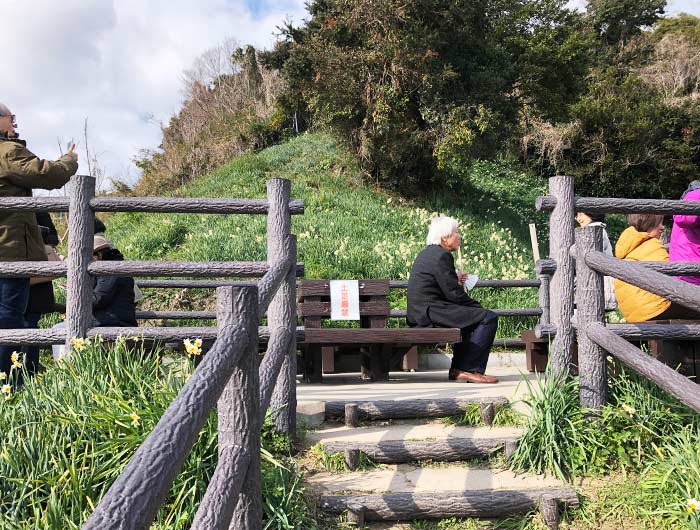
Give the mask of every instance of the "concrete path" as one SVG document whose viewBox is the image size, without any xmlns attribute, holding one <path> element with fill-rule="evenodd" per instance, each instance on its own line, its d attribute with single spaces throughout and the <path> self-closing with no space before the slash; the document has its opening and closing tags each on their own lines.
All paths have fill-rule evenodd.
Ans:
<svg viewBox="0 0 700 530">
<path fill-rule="evenodd" d="M 319 384 L 297 383 L 297 397 L 299 401 L 374 400 L 394 400 L 503 397 L 514 403 L 517 410 L 526 414 L 527 408 L 517 402 L 528 394 L 524 378 L 534 380 L 534 375 L 521 368 L 509 366 L 505 367 L 490 367 L 486 372 L 499 378 L 499 384 L 477 384 L 448 381 L 446 370 L 423 372 L 391 372 L 389 382 L 377 383 L 362 381 L 357 373 L 324 375 L 324 382 Z"/>
</svg>

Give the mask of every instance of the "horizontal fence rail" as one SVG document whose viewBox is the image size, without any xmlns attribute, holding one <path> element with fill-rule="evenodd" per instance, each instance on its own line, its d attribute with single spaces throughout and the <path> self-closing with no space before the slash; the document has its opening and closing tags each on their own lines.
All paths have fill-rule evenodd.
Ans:
<svg viewBox="0 0 700 530">
<path fill-rule="evenodd" d="M 596 214 L 619 213 L 625 214 L 634 213 L 644 213 L 670 215 L 700 215 L 700 203 L 695 201 L 648 199 L 604 198 L 582 197 L 575 197 L 573 201 L 573 210 Z M 551 195 L 537 197 L 535 205 L 537 211 L 553 211 L 557 205 L 557 198 Z"/>
<path fill-rule="evenodd" d="M 507 288 L 530 287 L 540 287 L 540 280 L 536 279 L 524 279 L 520 280 L 502 279 L 481 279 L 476 282 L 475 288 Z M 408 287 L 408 281 L 404 280 L 390 280 L 390 288 L 405 289 Z"/>
<path fill-rule="evenodd" d="M 90 328 L 84 337 L 92 339 L 98 337 L 106 341 L 114 341 L 118 339 L 123 339 L 137 342 L 141 340 L 169 342 L 183 341 L 185 339 L 199 338 L 205 341 L 215 341 L 218 336 L 218 328 L 205 326 L 147 327 L 98 327 Z M 49 346 L 65 343 L 66 329 L 44 328 L 30 328 L 13 330 L 0 329 L 0 343 L 12 346 L 30 345 Z M 270 330 L 268 326 L 259 326 L 259 340 L 264 343 L 270 338 Z M 296 339 L 303 342 L 305 334 L 304 328 L 300 326 L 296 328 Z"/>
<path fill-rule="evenodd" d="M 610 276 L 631 284 L 692 309 L 700 308 L 700 286 L 668 277 L 662 273 L 651 270 L 640 264 L 611 257 L 599 251 L 589 251 L 582 257 L 589 267 L 605 275 Z"/>
<path fill-rule="evenodd" d="M 700 340 L 700 324 L 664 324 L 662 321 L 657 323 L 640 323 L 608 324 L 606 329 L 627 340 L 643 340 L 656 339 L 679 340 Z"/>
<path fill-rule="evenodd" d="M 268 262 L 244 261 L 218 262 L 174 262 L 152 261 L 101 261 L 90 263 L 87 267 L 88 273 L 95 276 L 162 276 L 217 277 L 261 278 L 269 271 Z M 0 262 L 0 277 L 65 277 L 68 272 L 67 262 L 23 262 Z M 199 284 L 185 281 L 168 283 L 164 281 L 155 281 L 149 285 L 148 281 L 137 282 L 137 285 L 147 287 L 181 286 L 205 287 L 216 288 L 222 286 L 236 286 L 238 282 L 218 280 L 204 281 Z M 297 268 L 297 274 L 303 275 L 304 271 L 303 263 L 298 263 Z"/>
<path fill-rule="evenodd" d="M 647 269 L 662 273 L 669 276 L 700 276 L 700 262 L 669 262 L 647 261 L 636 261 L 635 264 L 643 266 Z M 544 260 L 539 260 L 536 265 L 536 270 L 537 274 L 543 274 L 552 275 L 556 270 L 556 264 L 554 260 L 548 259 Z"/>
<path fill-rule="evenodd" d="M 607 329 L 602 323 L 594 323 L 586 328 L 586 333 L 595 343 L 642 376 L 652 381 L 665 391 L 687 405 L 696 412 L 700 412 L 700 390 L 697 384 L 661 362 L 651 357 L 622 338 L 612 331 Z"/>
<path fill-rule="evenodd" d="M 224 280 L 137 280 L 137 286 L 145 288 L 215 288 L 221 286 L 229 285 L 231 283 Z M 479 280 L 474 288 L 507 288 L 530 287 L 535 288 L 541 286 L 541 280 L 535 279 L 516 280 L 502 279 L 496 279 L 492 280 Z M 390 280 L 390 287 L 397 289 L 406 289 L 409 282 L 402 280 Z M 304 263 L 297 263 L 297 276 L 301 277 L 304 276 Z"/>
<path fill-rule="evenodd" d="M 235 214 L 259 214 L 266 215 L 269 210 L 269 202 L 265 199 L 229 199 L 207 198 L 174 198 L 152 197 L 95 197 L 89 201 L 93 212 L 137 212 L 162 213 Z M 69 197 L 1 197 L 0 202 L 0 211 L 61 212 L 68 212 L 70 201 Z M 300 215 L 304 213 L 304 204 L 302 200 L 289 200 L 289 214 L 294 215 Z"/>
</svg>

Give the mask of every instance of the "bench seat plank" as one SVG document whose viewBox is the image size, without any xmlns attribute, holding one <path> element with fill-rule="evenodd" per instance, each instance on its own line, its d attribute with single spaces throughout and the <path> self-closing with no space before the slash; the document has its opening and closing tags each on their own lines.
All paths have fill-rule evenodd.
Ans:
<svg viewBox="0 0 700 530">
<path fill-rule="evenodd" d="M 314 329 L 306 328 L 304 343 L 309 344 L 420 344 L 445 343 L 455 343 L 461 341 L 460 329 L 456 328 L 374 328 L 370 329 L 354 328 L 330 328 Z"/>
</svg>

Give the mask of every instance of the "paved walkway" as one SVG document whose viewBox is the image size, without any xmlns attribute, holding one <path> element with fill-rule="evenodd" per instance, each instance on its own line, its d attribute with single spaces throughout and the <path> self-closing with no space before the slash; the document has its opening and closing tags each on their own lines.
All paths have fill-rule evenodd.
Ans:
<svg viewBox="0 0 700 530">
<path fill-rule="evenodd" d="M 528 394 L 527 386 L 523 379 L 532 380 L 536 377 L 520 367 L 506 366 L 504 367 L 489 367 L 487 373 L 499 377 L 499 384 L 479 384 L 452 382 L 447 380 L 447 370 L 420 372 L 391 372 L 389 382 L 377 383 L 362 381 L 357 373 L 324 375 L 324 383 L 318 384 L 298 383 L 297 388 L 298 401 L 373 400 L 400 400 L 423 399 L 505 397 L 515 404 L 515 409 L 524 412 L 523 405 L 516 402 Z"/>
</svg>

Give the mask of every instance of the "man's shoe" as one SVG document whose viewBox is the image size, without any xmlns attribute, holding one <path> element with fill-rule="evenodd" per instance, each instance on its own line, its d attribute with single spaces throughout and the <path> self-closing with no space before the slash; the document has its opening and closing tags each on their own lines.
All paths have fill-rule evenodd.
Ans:
<svg viewBox="0 0 700 530">
<path fill-rule="evenodd" d="M 450 369 L 448 379 L 453 381 L 464 382 L 491 384 L 497 383 L 498 379 L 495 377 L 477 373 L 475 372 L 467 372 L 454 369 Z"/>
</svg>

